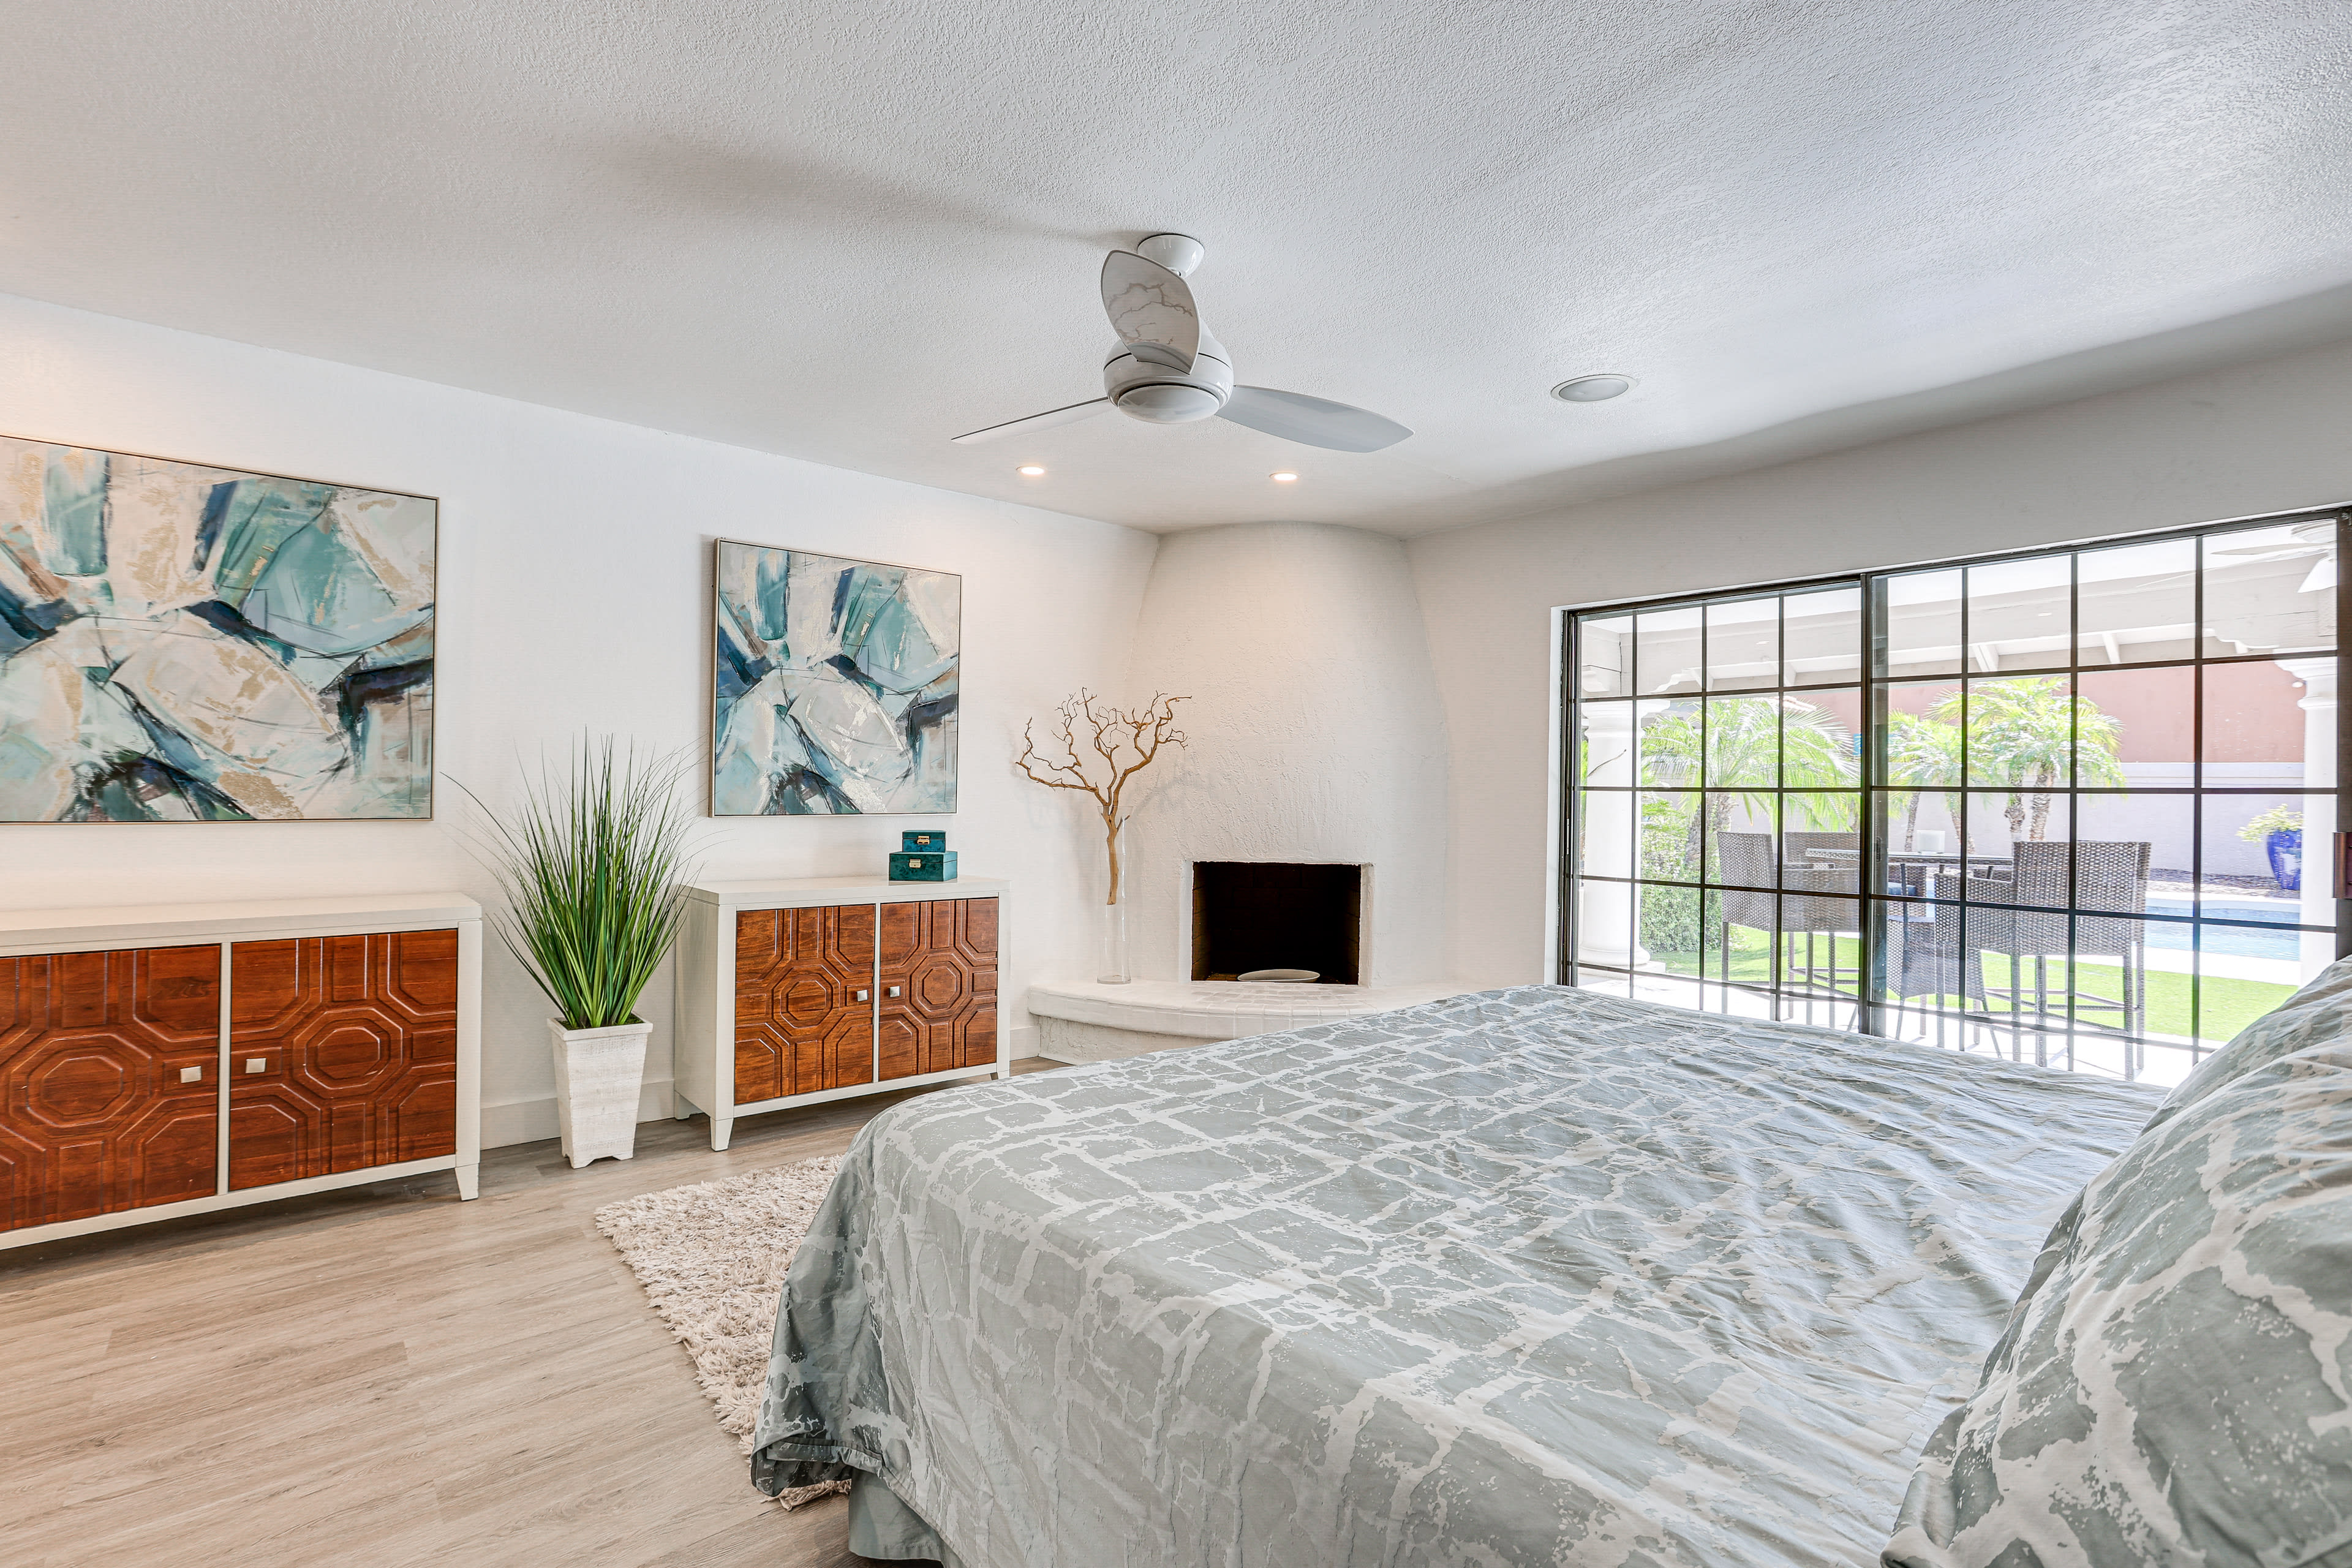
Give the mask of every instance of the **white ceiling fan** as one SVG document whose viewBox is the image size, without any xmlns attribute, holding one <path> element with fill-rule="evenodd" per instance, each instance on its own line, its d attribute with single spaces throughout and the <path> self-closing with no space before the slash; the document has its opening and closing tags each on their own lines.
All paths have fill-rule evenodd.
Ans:
<svg viewBox="0 0 2352 1568">
<path fill-rule="evenodd" d="M 953 437 L 956 444 L 975 444 L 1067 424 L 1111 409 L 1147 423 L 1175 426 L 1216 416 L 1288 440 L 1333 450 L 1367 453 L 1391 446 L 1412 434 L 1407 427 L 1359 407 L 1294 393 L 1235 384 L 1227 351 L 1202 324 L 1187 279 L 1206 253 L 1201 241 L 1181 234 L 1161 233 L 1144 237 L 1132 251 L 1112 250 L 1106 259 L 1099 280 L 1103 304 L 1119 341 L 1102 367 L 1106 396 Z"/>
<path fill-rule="evenodd" d="M 2302 594 L 2334 588 L 2337 581 L 2337 563 L 2335 558 L 2336 519 L 2331 518 L 2293 526 L 2288 531 L 2289 541 L 2263 545 L 2212 549 L 2209 555 L 2236 557 L 2249 563 L 2319 556 L 2296 591 Z"/>
</svg>

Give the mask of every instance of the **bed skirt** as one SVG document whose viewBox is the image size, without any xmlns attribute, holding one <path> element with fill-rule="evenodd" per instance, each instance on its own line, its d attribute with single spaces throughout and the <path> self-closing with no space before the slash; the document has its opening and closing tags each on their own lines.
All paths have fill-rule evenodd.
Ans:
<svg viewBox="0 0 2352 1568">
<path fill-rule="evenodd" d="M 936 1561 L 944 1568 L 963 1568 L 962 1562 L 935 1531 L 872 1473 L 861 1471 L 855 1476 L 849 1494 L 848 1550 L 863 1557 L 885 1561 Z"/>
</svg>

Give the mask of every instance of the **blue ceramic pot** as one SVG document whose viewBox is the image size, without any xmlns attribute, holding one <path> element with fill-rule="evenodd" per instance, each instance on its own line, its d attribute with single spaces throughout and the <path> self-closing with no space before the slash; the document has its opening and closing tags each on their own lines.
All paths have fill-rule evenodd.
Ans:
<svg viewBox="0 0 2352 1568">
<path fill-rule="evenodd" d="M 2274 829 L 2265 838 L 2265 848 L 2273 876 L 2284 891 L 2299 892 L 2302 858 L 2302 829 Z"/>
</svg>

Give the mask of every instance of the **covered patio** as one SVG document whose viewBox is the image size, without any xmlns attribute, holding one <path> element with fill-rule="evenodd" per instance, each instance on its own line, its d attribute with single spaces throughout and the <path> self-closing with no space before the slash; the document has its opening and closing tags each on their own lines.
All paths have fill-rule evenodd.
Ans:
<svg viewBox="0 0 2352 1568">
<path fill-rule="evenodd" d="M 1731 598 L 1584 626 L 1579 665 L 1587 785 L 1625 783 L 1631 809 L 1594 792 L 1583 815 L 1578 948 L 1591 985 L 1711 1010 L 1782 1016 L 2155 1082 L 2172 1082 L 2335 957 L 2335 905 L 2325 875 L 2301 876 L 2303 845 L 2326 843 L 2335 821 L 2336 712 L 2334 522 L 2295 522 L 1880 577 L 1867 586 Z M 1864 671 L 1864 594 L 1885 651 Z"/>
</svg>

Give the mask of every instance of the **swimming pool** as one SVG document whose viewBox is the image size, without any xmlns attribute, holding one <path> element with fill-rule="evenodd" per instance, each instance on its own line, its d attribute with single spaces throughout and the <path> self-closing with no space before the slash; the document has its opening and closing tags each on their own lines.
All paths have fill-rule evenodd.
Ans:
<svg viewBox="0 0 2352 1568">
<path fill-rule="evenodd" d="M 2209 925 L 2204 928 L 2204 952 L 2256 958 L 2294 960 L 2299 956 L 2299 936 L 2292 930 L 2251 930 L 2242 926 Z M 2299 907 L 2279 900 L 2206 900 L 2203 912 L 2207 919 L 2247 922 L 2272 927 L 2294 925 L 2299 918 Z M 2146 945 L 2152 948 L 2189 951 L 2194 944 L 2191 926 L 2152 921 L 2147 926 Z M 2153 896 L 2147 901 L 2149 913 L 2185 916 L 2192 912 L 2191 900 L 2184 896 Z"/>
</svg>

